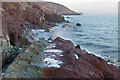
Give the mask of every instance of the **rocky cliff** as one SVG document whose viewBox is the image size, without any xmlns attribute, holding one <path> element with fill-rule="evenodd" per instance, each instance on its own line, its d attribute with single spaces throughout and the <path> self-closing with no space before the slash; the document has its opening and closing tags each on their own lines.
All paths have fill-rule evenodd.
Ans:
<svg viewBox="0 0 120 80">
<path fill-rule="evenodd" d="M 59 15 L 54 12 L 44 8 L 45 7 L 39 5 L 35 3 L 18 3 L 16 2 L 12 3 L 6 2 L 2 4 L 3 12 L 2 17 L 3 23 L 3 29 L 4 37 L 2 38 L 6 39 L 2 41 L 0 47 L 2 47 L 3 51 L 5 51 L 1 54 L 5 57 L 3 57 L 3 62 L 6 62 L 3 67 L 3 71 L 4 73 L 2 74 L 4 78 L 44 78 L 82 78 L 85 80 L 84 78 L 95 79 L 100 79 L 107 80 L 112 79 L 110 80 L 118 79 L 120 75 L 119 72 L 120 72 L 117 67 L 111 64 L 109 64 L 104 60 L 103 59 L 92 54 L 87 52 L 86 50 L 82 50 L 80 46 L 80 45 L 75 46 L 71 41 L 67 40 L 65 40 L 59 37 L 54 40 L 51 40 L 50 42 L 40 38 L 38 42 L 34 37 L 32 37 L 36 35 L 33 33 L 29 34 L 29 29 L 38 28 L 39 25 L 40 27 L 44 25 L 51 26 L 47 24 L 59 22 L 64 22 L 64 18 L 60 15 Z M 4 46 L 4 43 L 6 43 L 6 46 Z M 9 40 L 10 37 L 10 42 Z"/>
<path fill-rule="evenodd" d="M 47 9 L 52 11 L 58 14 L 63 15 L 79 15 L 83 13 L 78 13 L 72 10 L 71 10 L 63 5 L 57 3 L 49 2 L 40 2 L 36 4 L 41 5 Z"/>
<path fill-rule="evenodd" d="M 37 3 L 29 2 L 19 2 L 21 3 L 17 2 L 3 2 L 2 5 L 2 9 L 3 9 L 2 13 L 3 13 L 2 17 L 2 21 L 3 25 L 2 24 L 3 29 L 3 33 L 4 37 L 7 35 L 9 36 L 11 45 L 16 46 L 18 45 L 18 41 L 20 37 L 20 36 L 23 32 L 25 29 L 29 29 L 42 28 L 46 29 L 50 27 L 56 25 L 53 23 L 58 23 L 65 22 L 64 17 L 61 17 L 63 16 L 57 14 L 52 11 L 49 10 L 45 8 L 40 5 L 35 4 Z M 51 23 L 53 24 L 50 24 Z"/>
</svg>

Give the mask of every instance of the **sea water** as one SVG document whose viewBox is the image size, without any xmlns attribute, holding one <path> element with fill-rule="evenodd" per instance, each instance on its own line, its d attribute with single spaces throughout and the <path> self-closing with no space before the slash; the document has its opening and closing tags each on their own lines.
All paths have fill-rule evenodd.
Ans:
<svg viewBox="0 0 120 80">
<path fill-rule="evenodd" d="M 37 37 L 38 37 L 42 36 L 48 39 L 50 37 L 56 38 L 57 37 L 61 37 L 65 39 L 71 40 L 75 45 L 79 44 L 82 48 L 83 49 L 87 50 L 90 53 L 92 53 L 98 56 L 103 58 L 110 63 L 117 65 L 118 65 L 118 57 L 118 19 L 117 15 L 88 15 L 82 14 L 84 15 L 64 15 L 65 19 L 70 21 L 70 23 L 59 23 L 58 26 L 52 28 L 51 31 L 52 32 L 47 33 L 45 32 L 41 33 L 40 31 Z M 61 27 L 65 24 L 68 24 L 74 27 L 71 28 L 63 28 Z M 82 25 L 80 26 L 76 26 L 77 23 L 79 23 Z M 36 30 L 34 33 L 36 32 L 36 34 L 37 34 Z"/>
<path fill-rule="evenodd" d="M 71 34 L 70 39 L 72 39 L 72 40 L 75 44 L 79 44 L 83 47 L 82 48 L 89 50 L 87 51 L 90 52 L 94 53 L 94 54 L 102 57 L 108 61 L 108 62 L 117 64 L 118 60 L 118 19 L 117 15 L 75 15 L 71 16 L 69 15 L 70 18 L 66 18 L 71 22 L 68 24 L 72 24 L 71 25 L 76 27 L 78 29 L 74 30 L 71 30 L 69 34 Z M 82 24 L 81 25 L 80 27 L 75 25 L 78 23 Z M 69 16 L 68 15 L 66 16 L 65 17 L 65 18 Z"/>
</svg>

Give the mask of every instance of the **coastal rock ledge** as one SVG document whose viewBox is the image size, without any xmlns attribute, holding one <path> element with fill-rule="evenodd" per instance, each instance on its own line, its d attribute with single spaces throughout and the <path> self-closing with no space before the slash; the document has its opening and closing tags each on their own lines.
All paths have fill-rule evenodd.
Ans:
<svg viewBox="0 0 120 80">
<path fill-rule="evenodd" d="M 88 78 L 91 80 L 101 79 L 106 80 L 119 80 L 119 72 L 120 72 L 117 67 L 111 64 L 109 64 L 103 59 L 92 54 L 87 52 L 86 50 L 82 50 L 80 47 L 80 45 L 75 46 L 71 41 L 62 39 L 62 38 L 59 37 L 49 43 L 44 39 L 41 39 L 41 41 L 35 42 L 30 45 L 31 46 L 27 48 L 19 54 L 9 66 L 5 72 L 3 76 L 4 80 L 6 78 L 44 78 L 77 78 L 85 80 L 88 80 Z M 43 56 L 45 57 L 42 57 Z"/>
<path fill-rule="evenodd" d="M 119 71 L 118 73 L 118 68 L 112 65 L 113 64 L 108 64 L 105 60 L 92 54 L 87 52 L 87 51 L 81 49 L 80 46 L 81 45 L 74 46 L 72 42 L 68 40 L 65 40 L 59 37 L 57 38 L 51 43 L 50 43 L 48 47 L 47 47 L 49 51 L 46 51 L 45 54 L 45 59 L 49 57 L 50 60 L 51 58 L 58 61 L 60 63 L 56 64 L 60 66 L 51 66 L 48 64 L 48 66 L 44 68 L 44 74 L 45 78 L 101 78 L 105 80 L 107 78 L 111 78 L 111 80 L 116 79 L 114 78 L 118 79 L 119 73 L 118 75 Z M 47 64 L 48 63 L 46 60 L 45 64 Z M 51 48 L 53 49 L 50 49 Z"/>
</svg>

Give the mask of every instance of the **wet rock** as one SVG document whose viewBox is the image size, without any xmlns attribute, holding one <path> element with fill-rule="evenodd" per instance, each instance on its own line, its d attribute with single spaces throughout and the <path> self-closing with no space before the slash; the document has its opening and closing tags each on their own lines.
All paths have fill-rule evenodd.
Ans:
<svg viewBox="0 0 120 80">
<path fill-rule="evenodd" d="M 49 29 L 45 29 L 45 32 L 50 32 L 50 30 Z"/>
<path fill-rule="evenodd" d="M 65 20 L 64 22 L 66 23 L 70 23 L 69 20 Z"/>
<path fill-rule="evenodd" d="M 66 28 L 72 28 L 74 27 L 68 24 L 65 24 L 61 27 Z"/>
<path fill-rule="evenodd" d="M 77 45 L 75 48 L 81 49 L 80 46 L 81 45 Z"/>
<path fill-rule="evenodd" d="M 52 27 L 57 26 L 55 23 L 50 23 L 48 22 L 46 23 L 47 25 Z"/>
<path fill-rule="evenodd" d="M 48 42 L 51 43 L 53 41 L 51 36 L 49 39 L 48 37 Z"/>
<path fill-rule="evenodd" d="M 79 23 L 77 23 L 76 26 L 81 26 L 81 24 Z"/>
</svg>

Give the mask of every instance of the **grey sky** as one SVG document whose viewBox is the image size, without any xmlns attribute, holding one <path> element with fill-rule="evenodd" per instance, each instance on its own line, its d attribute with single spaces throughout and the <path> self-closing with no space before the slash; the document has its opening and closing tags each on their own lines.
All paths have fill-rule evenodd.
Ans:
<svg viewBox="0 0 120 80">
<path fill-rule="evenodd" d="M 117 14 L 118 12 L 118 1 L 120 0 L 43 0 L 45 1 L 49 1 L 59 3 L 64 5 L 73 10 L 78 12 L 82 12 L 86 14 Z"/>
</svg>

